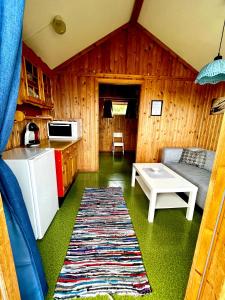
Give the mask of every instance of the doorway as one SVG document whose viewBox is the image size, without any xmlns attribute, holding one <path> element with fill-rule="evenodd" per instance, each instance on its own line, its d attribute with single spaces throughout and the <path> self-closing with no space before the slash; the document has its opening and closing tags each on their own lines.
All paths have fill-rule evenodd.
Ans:
<svg viewBox="0 0 225 300">
<path fill-rule="evenodd" d="M 99 83 L 99 152 L 112 152 L 112 142 L 113 132 L 121 132 L 123 136 L 124 147 L 125 153 L 135 153 L 137 144 L 138 118 L 138 113 L 140 97 L 141 88 L 141 84 L 119 84 L 103 83 Z M 122 153 L 120 147 L 115 149 L 116 153 Z"/>
</svg>

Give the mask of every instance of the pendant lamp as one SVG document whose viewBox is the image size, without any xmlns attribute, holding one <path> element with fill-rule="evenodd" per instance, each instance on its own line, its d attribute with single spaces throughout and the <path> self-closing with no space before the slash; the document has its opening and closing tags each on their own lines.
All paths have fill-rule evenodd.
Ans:
<svg viewBox="0 0 225 300">
<path fill-rule="evenodd" d="M 219 48 L 218 54 L 211 63 L 208 64 L 203 67 L 200 71 L 195 81 L 195 83 L 197 83 L 201 85 L 208 84 L 215 84 L 225 80 L 225 58 L 224 60 L 220 53 L 223 38 L 225 23 L 225 19 L 224 21 L 221 38 Z"/>
</svg>

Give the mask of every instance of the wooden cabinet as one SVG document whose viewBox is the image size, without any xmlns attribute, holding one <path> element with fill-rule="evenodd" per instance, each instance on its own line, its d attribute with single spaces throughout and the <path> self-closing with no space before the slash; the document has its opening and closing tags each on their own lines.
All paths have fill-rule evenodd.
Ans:
<svg viewBox="0 0 225 300">
<path fill-rule="evenodd" d="M 51 80 L 49 76 L 43 72 L 42 71 L 43 87 L 43 95 L 45 103 L 45 105 L 50 106 L 54 107 L 53 106 L 52 89 L 51 84 Z"/>
<path fill-rule="evenodd" d="M 51 79 L 53 75 L 53 71 L 27 46 L 23 43 L 22 55 L 21 74 L 20 87 L 18 96 L 17 107 L 17 111 L 22 112 L 21 119 L 15 120 L 20 121 L 23 119 L 51 119 L 52 117 L 53 102 L 52 91 L 52 84 Z"/>
<path fill-rule="evenodd" d="M 51 79 L 46 73 L 42 71 L 41 67 L 40 67 L 25 57 L 22 57 L 22 66 L 21 77 L 20 90 L 19 95 L 18 104 L 28 103 L 43 108 L 49 109 L 53 108 L 52 90 L 51 85 Z"/>
<path fill-rule="evenodd" d="M 56 170 L 57 176 L 58 196 L 63 198 L 71 185 L 77 174 L 77 143 L 75 143 L 68 147 L 63 150 L 55 150 Z"/>
<path fill-rule="evenodd" d="M 31 100 L 35 99 L 35 101 L 39 101 L 43 102 L 42 93 L 42 84 L 41 71 L 38 67 L 33 64 L 28 60 L 25 58 L 23 58 L 24 75 L 25 79 L 25 83 L 26 95 L 28 99 L 30 98 Z"/>
</svg>

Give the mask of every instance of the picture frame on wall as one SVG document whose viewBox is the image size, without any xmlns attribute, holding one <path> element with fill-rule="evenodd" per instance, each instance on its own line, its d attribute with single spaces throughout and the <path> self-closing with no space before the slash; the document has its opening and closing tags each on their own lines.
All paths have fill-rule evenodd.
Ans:
<svg viewBox="0 0 225 300">
<path fill-rule="evenodd" d="M 150 116 L 161 116 L 162 114 L 163 100 L 151 100 L 150 107 Z"/>
<path fill-rule="evenodd" d="M 212 99 L 212 103 L 210 111 L 210 115 L 217 114 L 221 114 L 225 112 L 225 97 L 220 97 Z"/>
</svg>

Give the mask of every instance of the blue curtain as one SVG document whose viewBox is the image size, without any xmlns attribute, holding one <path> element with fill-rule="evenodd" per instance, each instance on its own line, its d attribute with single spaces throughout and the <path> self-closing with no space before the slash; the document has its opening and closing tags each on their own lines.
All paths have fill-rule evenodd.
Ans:
<svg viewBox="0 0 225 300">
<path fill-rule="evenodd" d="M 14 175 L 1 158 L 1 154 L 5 148 L 13 126 L 14 115 L 16 108 L 20 78 L 21 58 L 22 28 L 24 5 L 24 0 L 0 0 L 0 191 L 2 195 L 4 208 L 16 269 L 21 296 L 22 300 L 38 300 L 43 299 L 47 291 L 47 285 L 40 256 L 24 202 L 20 188 Z"/>
</svg>

